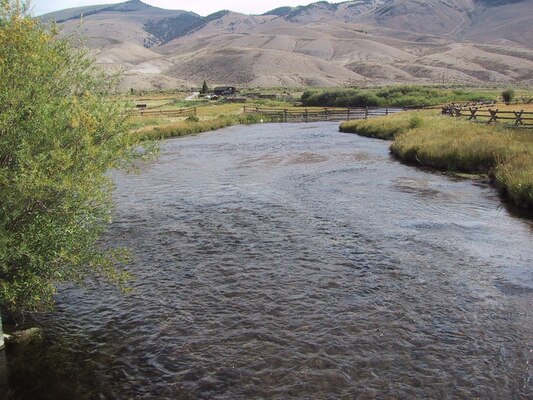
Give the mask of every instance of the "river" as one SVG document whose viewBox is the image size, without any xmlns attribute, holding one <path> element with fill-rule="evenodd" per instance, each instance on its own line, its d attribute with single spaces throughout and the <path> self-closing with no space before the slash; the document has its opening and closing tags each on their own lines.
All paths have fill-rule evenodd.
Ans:
<svg viewBox="0 0 533 400">
<path fill-rule="evenodd" d="M 136 276 L 132 293 L 122 294 L 102 283 L 92 281 L 85 290 L 65 286 L 59 293 L 57 311 L 37 317 L 47 333 L 47 345 L 24 353 L 8 352 L 11 396 L 17 399 L 298 399 L 442 398 L 533 399 L 533 223 L 508 212 L 491 186 L 402 165 L 389 156 L 388 142 L 339 133 L 337 123 L 247 125 L 164 142 L 160 159 L 143 167 L 138 175 L 115 174 L 117 216 L 105 240 L 110 246 L 128 246 L 137 258 L 130 269 Z"/>
</svg>

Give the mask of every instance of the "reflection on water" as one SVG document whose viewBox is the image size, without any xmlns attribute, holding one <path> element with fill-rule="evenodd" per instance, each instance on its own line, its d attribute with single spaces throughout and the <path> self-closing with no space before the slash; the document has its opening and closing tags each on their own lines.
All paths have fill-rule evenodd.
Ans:
<svg viewBox="0 0 533 400">
<path fill-rule="evenodd" d="M 66 287 L 60 294 L 58 311 L 39 318 L 48 333 L 49 346 L 10 355 L 10 387 L 20 399 L 151 399 L 346 398 L 478 398 L 516 399 L 532 397 L 533 230 L 531 222 L 510 217 L 491 188 L 426 172 L 396 163 L 389 156 L 386 142 L 337 133 L 337 124 L 322 123 L 310 125 L 269 125 L 231 128 L 223 131 L 165 142 L 161 159 L 136 176 L 116 175 L 117 216 L 107 239 L 110 244 L 130 247 L 136 255 L 134 293 L 124 296 L 96 282 L 86 291 Z"/>
</svg>

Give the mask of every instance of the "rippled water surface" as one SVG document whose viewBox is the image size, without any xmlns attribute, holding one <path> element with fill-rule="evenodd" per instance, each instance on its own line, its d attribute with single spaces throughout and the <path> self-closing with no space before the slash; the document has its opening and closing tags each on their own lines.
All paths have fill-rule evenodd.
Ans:
<svg viewBox="0 0 533 400">
<path fill-rule="evenodd" d="M 133 294 L 123 295 L 104 285 L 91 284 L 87 291 L 66 287 L 60 294 L 58 311 L 39 318 L 49 336 L 49 345 L 24 355 L 8 353 L 12 395 L 25 399 L 307 399 L 440 398 L 533 399 L 531 364 L 533 360 L 533 223 L 510 215 L 490 186 L 427 172 L 398 163 L 389 157 L 387 142 L 338 133 L 335 123 L 240 127 L 164 142 L 161 158 L 135 175 L 116 174 L 117 217 L 106 240 L 113 246 L 129 246 L 135 254 Z"/>
</svg>

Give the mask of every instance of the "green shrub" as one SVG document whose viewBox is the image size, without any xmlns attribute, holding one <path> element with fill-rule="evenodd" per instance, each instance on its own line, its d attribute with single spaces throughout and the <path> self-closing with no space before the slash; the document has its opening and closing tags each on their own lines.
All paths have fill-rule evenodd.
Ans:
<svg viewBox="0 0 533 400">
<path fill-rule="evenodd" d="M 81 282 L 90 274 L 97 274 L 119 283 L 126 277 L 114 268 L 125 260 L 123 251 L 106 252 L 100 251 L 99 240 L 112 216 L 112 182 L 107 171 L 122 166 L 135 155 L 136 142 L 130 134 L 126 103 L 119 101 L 108 101 L 114 85 L 84 52 L 75 49 L 65 40 L 57 37 L 53 30 L 26 16 L 18 1 L 4 0 L 0 3 L 0 306 L 3 311 L 37 310 L 52 305 L 57 285 L 68 281 Z"/>
<path fill-rule="evenodd" d="M 514 99 L 515 93 L 514 89 L 506 89 L 508 90 L 504 90 L 501 94 L 503 100 L 506 104 L 510 104 L 513 99 Z"/>
<path fill-rule="evenodd" d="M 376 90 L 372 89 L 363 90 L 359 89 L 339 89 L 317 90 L 308 90 L 304 92 L 301 98 L 303 105 L 308 106 L 333 107 L 363 107 L 367 106 L 390 107 L 411 107 L 430 106 L 454 102 L 463 102 L 478 101 L 487 99 L 488 95 L 479 93 L 471 93 L 458 90 L 453 91 L 421 86 L 399 85 Z"/>
</svg>

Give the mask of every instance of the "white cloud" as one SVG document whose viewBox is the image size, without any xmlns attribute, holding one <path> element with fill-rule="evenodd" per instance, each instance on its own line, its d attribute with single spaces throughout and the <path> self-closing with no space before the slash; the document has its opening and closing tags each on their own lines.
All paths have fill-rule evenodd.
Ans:
<svg viewBox="0 0 533 400">
<path fill-rule="evenodd" d="M 177 9 L 196 12 L 201 15 L 207 15 L 220 10 L 227 9 L 238 12 L 250 14 L 260 14 L 275 8 L 283 6 L 293 6 L 309 4 L 313 0 L 267 0 L 259 2 L 248 0 L 225 0 L 221 1 L 213 0 L 142 0 L 146 3 L 158 7 L 169 9 Z M 112 4 L 122 1 L 112 0 L 32 0 L 34 14 L 38 15 L 67 8 L 99 4 Z M 333 3 L 337 3 L 343 0 L 331 1 Z"/>
</svg>

